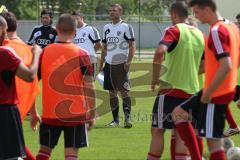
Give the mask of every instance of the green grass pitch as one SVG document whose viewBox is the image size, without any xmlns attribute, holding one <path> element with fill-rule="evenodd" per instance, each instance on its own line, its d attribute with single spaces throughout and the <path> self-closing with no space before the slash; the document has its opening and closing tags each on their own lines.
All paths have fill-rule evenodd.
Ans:
<svg viewBox="0 0 240 160">
<path fill-rule="evenodd" d="M 134 105 L 132 108 L 132 113 L 133 129 L 123 129 L 123 118 L 121 100 L 120 103 L 121 123 L 120 127 L 116 128 L 106 128 L 105 124 L 109 123 L 112 119 L 112 116 L 110 112 L 100 117 L 97 121 L 95 128 L 89 132 L 89 147 L 79 150 L 79 159 L 86 160 L 145 160 L 149 149 L 150 140 L 151 114 L 152 109 L 155 98 L 155 93 L 150 92 L 150 85 L 151 77 L 148 71 L 151 70 L 151 60 L 143 60 L 139 61 L 135 60 L 132 66 L 130 75 L 133 80 L 132 85 L 132 96 L 134 100 Z M 24 132 L 26 143 L 34 154 L 37 154 L 39 146 L 38 132 L 33 132 L 30 128 L 29 121 L 28 117 L 24 122 Z M 51 160 L 64 160 L 64 150 L 63 137 L 61 136 L 57 146 L 52 153 Z M 164 160 L 170 160 L 170 133 L 168 130 L 165 135 L 165 149 L 162 158 Z M 240 113 L 235 104 L 231 104 L 231 108 L 235 118 L 240 125 L 240 121 L 239 117 Z M 102 94 L 107 95 L 107 92 L 103 91 L 100 85 L 96 81 L 97 94 L 102 98 Z M 240 135 L 231 137 L 236 146 L 240 146 Z M 37 106 L 39 111 L 41 111 L 41 95 L 39 95 L 37 99 Z M 206 144 L 204 150 L 204 155 L 207 156 L 208 155 L 207 148 Z M 103 104 L 103 100 L 99 99 L 97 100 L 99 106 L 102 102 Z M 109 104 L 104 107 L 108 108 Z"/>
</svg>

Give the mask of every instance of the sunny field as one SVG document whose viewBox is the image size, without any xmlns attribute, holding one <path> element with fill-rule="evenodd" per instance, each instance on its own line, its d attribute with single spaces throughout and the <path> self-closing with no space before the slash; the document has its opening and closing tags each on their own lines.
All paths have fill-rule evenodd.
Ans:
<svg viewBox="0 0 240 160">
<path fill-rule="evenodd" d="M 101 115 L 98 119 L 95 128 L 89 132 L 89 147 L 84 149 L 80 150 L 79 155 L 79 159 L 86 160 L 145 160 L 147 153 L 149 149 L 150 138 L 151 112 L 152 108 L 155 98 L 156 93 L 151 92 L 149 88 L 151 77 L 150 71 L 151 67 L 151 60 L 140 60 L 142 61 L 135 60 L 132 66 L 131 76 L 132 82 L 132 94 L 134 107 L 133 105 L 132 110 L 132 120 L 134 125 L 132 129 L 127 129 L 123 128 L 123 122 L 122 107 L 120 108 L 121 118 L 121 127 L 115 128 L 106 128 L 105 124 L 109 123 L 112 119 L 111 113 L 109 111 L 108 99 L 107 96 L 108 96 L 107 92 L 103 91 L 100 85 L 96 82 L 97 89 L 96 90 L 98 99 L 98 103 L 99 111 Z M 29 117 L 24 122 L 24 130 L 26 142 L 27 144 L 34 154 L 37 154 L 39 148 L 38 139 L 38 134 L 32 131 L 29 126 Z M 63 136 L 61 138 L 57 147 L 54 149 L 51 160 L 64 160 Z M 162 160 L 169 160 L 170 151 L 169 147 L 170 141 L 170 133 L 166 131 L 165 142 L 165 148 Z M 240 123 L 240 118 L 239 120 L 240 111 L 233 103 L 231 107 L 234 115 L 239 125 Z M 232 137 L 234 141 L 236 146 L 240 146 L 240 135 Z M 41 109 L 41 94 L 37 100 L 37 105 L 40 112 Z M 207 147 L 205 147 L 205 157 L 207 154 Z"/>
</svg>

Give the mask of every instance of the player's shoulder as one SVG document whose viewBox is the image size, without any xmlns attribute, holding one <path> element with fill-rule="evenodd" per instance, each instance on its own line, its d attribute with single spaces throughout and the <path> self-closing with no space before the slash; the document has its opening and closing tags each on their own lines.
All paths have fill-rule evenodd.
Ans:
<svg viewBox="0 0 240 160">
<path fill-rule="evenodd" d="M 49 30 L 52 34 L 56 35 L 57 34 L 56 27 L 51 25 L 50 28 L 50 30 Z"/>
<path fill-rule="evenodd" d="M 78 47 L 77 50 L 77 52 L 78 56 L 83 57 L 87 57 L 85 56 L 89 57 L 89 53 L 86 49 Z"/>
<path fill-rule="evenodd" d="M 107 28 L 112 27 L 112 22 L 109 22 L 105 24 L 103 28 Z"/>
<path fill-rule="evenodd" d="M 121 25 L 126 27 L 131 26 L 130 24 L 124 21 L 121 21 L 120 23 Z"/>
<path fill-rule="evenodd" d="M 165 29 L 170 30 L 174 30 L 178 29 L 177 23 L 176 25 L 169 26 Z"/>
<path fill-rule="evenodd" d="M 14 56 L 20 59 L 21 59 L 17 54 L 15 50 L 13 48 L 6 46 L 0 46 L 0 52 L 5 52 L 3 53 L 7 54 L 11 56 Z"/>
<path fill-rule="evenodd" d="M 90 25 L 86 24 L 88 25 L 85 25 L 83 29 L 85 29 L 91 31 L 98 31 L 94 26 Z"/>
<path fill-rule="evenodd" d="M 198 28 L 196 26 L 185 23 L 180 23 L 176 25 L 179 27 L 181 27 L 185 28 L 185 29 L 197 31 L 202 33 L 202 31 Z M 179 28 L 177 29 L 181 30 Z"/>
<path fill-rule="evenodd" d="M 78 52 L 78 48 L 79 48 L 78 46 L 72 43 L 68 43 L 56 42 L 58 43 L 53 43 L 48 45 L 43 49 L 43 53 L 46 55 L 47 54 L 53 54 L 59 51 L 62 52 L 68 53 L 71 52 Z"/>
<path fill-rule="evenodd" d="M 56 27 L 52 25 L 51 24 L 51 28 L 55 30 L 56 30 Z"/>
<path fill-rule="evenodd" d="M 42 25 L 37 25 L 33 27 L 33 30 L 37 31 L 35 30 L 42 30 L 40 29 L 44 26 Z"/>
<path fill-rule="evenodd" d="M 210 32 L 210 37 L 219 37 L 224 36 L 224 37 L 229 35 L 229 32 L 227 28 L 223 25 L 221 25 L 221 23 L 218 23 L 216 24 L 212 26 L 211 25 Z M 229 24 L 233 22 L 227 21 L 226 20 L 222 23 L 224 24 Z"/>
<path fill-rule="evenodd" d="M 23 40 L 18 37 L 19 38 L 11 39 L 5 39 L 3 43 L 4 46 L 8 46 L 13 48 L 14 49 L 16 47 L 20 48 L 18 49 L 31 47 L 32 46 L 27 45 Z"/>
<path fill-rule="evenodd" d="M 120 24 L 120 26 L 127 29 L 132 28 L 132 25 L 124 21 L 121 21 Z"/>
<path fill-rule="evenodd" d="M 179 27 L 180 26 L 192 29 L 196 29 L 197 27 L 194 26 L 186 23 L 179 23 L 173 26 Z"/>
<path fill-rule="evenodd" d="M 164 29 L 164 32 L 176 33 L 179 32 L 179 29 L 177 25 L 171 25 L 173 26 L 169 26 Z"/>
<path fill-rule="evenodd" d="M 216 31 L 221 32 L 226 32 L 227 30 L 228 29 L 224 26 L 225 25 L 229 25 L 234 23 L 233 22 L 226 19 L 224 19 L 224 20 L 211 26 L 210 31 L 213 32 L 215 31 L 216 33 Z M 223 24 L 225 24 L 223 26 L 222 24 Z"/>
<path fill-rule="evenodd" d="M 4 51 L 15 54 L 16 53 L 14 49 L 8 46 L 0 46 L 0 50 Z"/>
</svg>

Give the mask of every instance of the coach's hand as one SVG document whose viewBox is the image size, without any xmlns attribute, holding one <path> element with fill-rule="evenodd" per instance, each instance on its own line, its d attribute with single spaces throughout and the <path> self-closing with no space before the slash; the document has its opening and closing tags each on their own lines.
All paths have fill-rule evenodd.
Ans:
<svg viewBox="0 0 240 160">
<path fill-rule="evenodd" d="M 30 124 L 30 125 L 33 131 L 37 131 L 38 127 L 37 129 L 38 122 L 41 123 L 41 118 L 39 114 L 36 114 L 32 115 L 31 113 Z"/>
<path fill-rule="evenodd" d="M 151 90 L 154 91 L 155 91 L 156 86 L 160 84 L 160 80 L 159 79 L 157 80 L 152 80 L 151 86 Z"/>
<path fill-rule="evenodd" d="M 96 121 L 97 120 L 93 119 L 87 122 L 87 130 L 90 131 L 94 126 L 96 122 Z"/>
</svg>

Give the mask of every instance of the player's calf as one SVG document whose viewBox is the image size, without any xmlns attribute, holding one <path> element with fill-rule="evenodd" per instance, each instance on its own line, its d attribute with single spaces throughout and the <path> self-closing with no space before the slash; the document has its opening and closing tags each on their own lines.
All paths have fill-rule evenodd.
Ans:
<svg viewBox="0 0 240 160">
<path fill-rule="evenodd" d="M 188 149 L 185 145 L 184 142 L 179 135 L 178 132 L 175 132 L 175 139 L 176 137 L 175 144 L 175 155 L 174 159 L 176 160 L 181 159 L 189 159 L 190 157 Z"/>
<path fill-rule="evenodd" d="M 77 160 L 78 158 L 78 149 L 76 148 L 65 148 L 65 160 Z"/>
<path fill-rule="evenodd" d="M 151 130 L 152 140 L 151 138 L 150 150 L 148 154 L 148 158 L 146 159 L 151 160 L 159 160 L 163 152 L 164 142 L 164 131 L 166 130 L 157 128 L 152 128 Z"/>
<path fill-rule="evenodd" d="M 36 155 L 36 160 L 49 160 L 51 155 L 52 149 L 48 147 L 44 146 L 42 146 L 41 144 L 40 149 L 37 156 Z"/>
<path fill-rule="evenodd" d="M 189 118 L 189 114 L 180 106 L 179 106 L 175 108 L 173 112 L 173 118 L 176 128 L 176 129 L 179 134 L 179 135 L 184 142 L 185 144 L 188 148 L 190 152 L 191 156 L 193 160 L 200 160 L 202 159 L 201 156 L 199 149 L 197 140 L 195 132 L 192 125 L 188 120 Z"/>
</svg>

